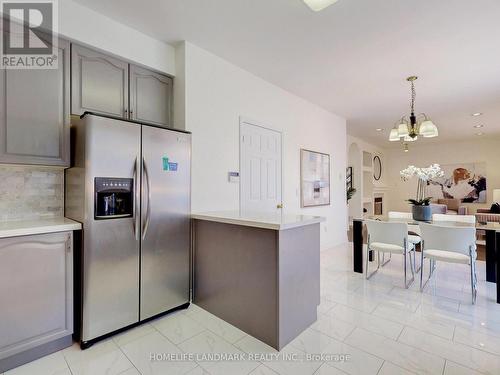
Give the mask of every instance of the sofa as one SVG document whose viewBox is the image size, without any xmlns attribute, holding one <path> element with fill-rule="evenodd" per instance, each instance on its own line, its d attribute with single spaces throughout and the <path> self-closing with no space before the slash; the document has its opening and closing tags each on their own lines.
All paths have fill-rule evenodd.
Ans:
<svg viewBox="0 0 500 375">
<path fill-rule="evenodd" d="M 490 209 L 483 209 L 479 208 L 476 212 L 476 221 L 480 223 L 492 222 L 496 222 L 500 223 L 500 214 L 496 213 L 491 213 Z"/>
<path fill-rule="evenodd" d="M 461 205 L 460 199 L 447 199 L 441 198 L 431 204 L 436 207 L 433 208 L 434 213 L 450 214 L 467 215 L 468 213 L 468 207 Z"/>
<path fill-rule="evenodd" d="M 447 206 L 443 204 L 431 203 L 430 205 L 432 213 L 433 214 L 447 214 Z"/>
<path fill-rule="evenodd" d="M 490 209 L 484 208 L 483 209 L 479 208 L 478 208 L 475 215 L 476 217 L 476 222 L 480 223 L 495 222 L 500 223 L 500 214 L 496 213 L 491 213 Z M 486 234 L 484 230 L 477 230 L 477 236 L 478 240 L 477 243 L 483 245 L 485 245 L 485 236 Z"/>
</svg>

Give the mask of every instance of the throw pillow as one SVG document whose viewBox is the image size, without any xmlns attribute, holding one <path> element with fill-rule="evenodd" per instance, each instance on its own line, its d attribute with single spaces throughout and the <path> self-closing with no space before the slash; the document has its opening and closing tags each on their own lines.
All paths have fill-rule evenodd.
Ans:
<svg viewBox="0 0 500 375">
<path fill-rule="evenodd" d="M 490 212 L 496 214 L 500 214 L 500 205 L 499 203 L 495 203 L 491 206 L 490 211 Z"/>
</svg>

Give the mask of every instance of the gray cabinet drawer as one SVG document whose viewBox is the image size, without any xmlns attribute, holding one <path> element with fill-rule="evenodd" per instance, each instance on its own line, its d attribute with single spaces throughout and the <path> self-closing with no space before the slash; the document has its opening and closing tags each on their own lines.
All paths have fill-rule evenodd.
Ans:
<svg viewBox="0 0 500 375">
<path fill-rule="evenodd" d="M 73 330 L 73 263 L 72 232 L 57 233 L 7 238 L 0 239 L 0 299 L 1 303 L 0 346 L 0 361 L 14 355 L 72 334 Z"/>
</svg>

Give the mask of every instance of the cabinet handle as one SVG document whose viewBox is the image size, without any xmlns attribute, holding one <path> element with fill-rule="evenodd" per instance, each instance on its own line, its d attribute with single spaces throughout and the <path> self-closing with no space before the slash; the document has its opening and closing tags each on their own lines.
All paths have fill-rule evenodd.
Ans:
<svg viewBox="0 0 500 375">
<path fill-rule="evenodd" d="M 128 118 L 128 110 L 126 109 L 125 108 L 124 113 L 125 117 Z"/>
<path fill-rule="evenodd" d="M 133 110 L 130 110 L 130 119 L 133 119 L 133 112 L 134 114 Z"/>
</svg>

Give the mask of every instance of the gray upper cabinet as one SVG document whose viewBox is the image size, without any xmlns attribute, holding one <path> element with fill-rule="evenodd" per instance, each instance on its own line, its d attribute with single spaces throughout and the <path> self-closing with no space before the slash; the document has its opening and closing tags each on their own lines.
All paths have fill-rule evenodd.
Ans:
<svg viewBox="0 0 500 375">
<path fill-rule="evenodd" d="M 72 231 L 56 233 L 6 238 L 0 238 L 0 295 L 2 324 L 0 324 L 0 371 L 2 371 L 2 361 L 18 354 L 65 337 L 71 337 L 73 330 L 73 268 Z"/>
<path fill-rule="evenodd" d="M 128 63 L 101 53 L 73 44 L 72 47 L 72 79 L 71 102 L 71 113 L 75 115 L 80 115 L 87 111 L 119 117 L 128 118 Z"/>
<path fill-rule="evenodd" d="M 173 82 L 172 78 L 134 65 L 130 65 L 130 118 L 142 122 L 153 123 L 162 126 L 171 126 Z"/>
<path fill-rule="evenodd" d="M 58 46 L 58 69 L 28 69 L 20 70 L 14 69 L 0 70 L 0 163 L 31 164 L 62 166 L 69 166 L 69 147 L 70 107 L 69 103 L 70 93 L 70 53 L 69 42 L 59 39 Z"/>
</svg>

